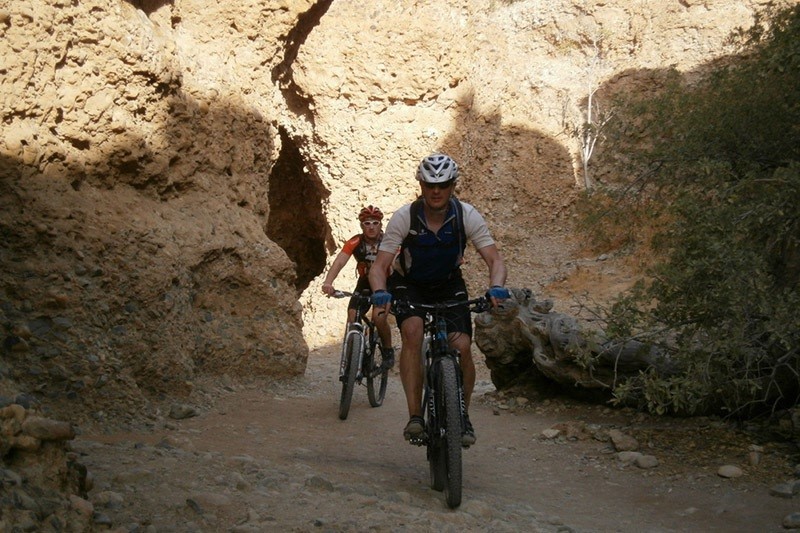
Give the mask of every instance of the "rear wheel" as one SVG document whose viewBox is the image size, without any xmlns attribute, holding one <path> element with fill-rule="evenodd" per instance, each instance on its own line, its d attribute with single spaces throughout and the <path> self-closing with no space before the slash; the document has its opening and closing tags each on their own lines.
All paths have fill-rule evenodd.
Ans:
<svg viewBox="0 0 800 533">
<path fill-rule="evenodd" d="M 378 335 L 370 344 L 371 346 L 365 362 L 367 381 L 367 389 L 369 402 L 372 407 L 377 407 L 381 406 L 385 397 L 388 381 L 389 368 L 382 368 L 382 344 Z"/>
<path fill-rule="evenodd" d="M 339 418 L 345 420 L 348 415 L 358 371 L 358 363 L 363 341 L 363 337 L 356 333 L 346 335 L 345 347 L 346 367 L 343 381 L 339 407 Z"/>
<path fill-rule="evenodd" d="M 442 385 L 440 392 L 444 404 L 439 416 L 444 416 L 442 423 L 444 430 L 444 434 L 442 442 L 444 451 L 446 478 L 444 489 L 445 497 L 448 507 L 455 508 L 460 505 L 462 497 L 462 449 L 461 440 L 463 431 L 458 386 L 458 370 L 455 360 L 451 358 L 441 359 L 441 373 Z"/>
</svg>

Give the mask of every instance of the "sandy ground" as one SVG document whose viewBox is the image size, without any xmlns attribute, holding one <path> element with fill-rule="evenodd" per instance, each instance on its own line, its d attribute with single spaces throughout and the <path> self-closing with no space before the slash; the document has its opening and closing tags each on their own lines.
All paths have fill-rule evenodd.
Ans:
<svg viewBox="0 0 800 533">
<path fill-rule="evenodd" d="M 482 364 L 471 413 L 479 442 L 464 453 L 463 504 L 458 510 L 447 510 L 442 494 L 430 489 L 424 449 L 407 444 L 400 435 L 407 416 L 398 374 L 393 370 L 384 406 L 370 408 L 364 386 L 356 388 L 348 420 L 337 419 L 340 384 L 336 378 L 338 346 L 313 351 L 305 376 L 288 382 L 228 384 L 213 391 L 214 401 L 200 409 L 200 415 L 183 420 L 162 419 L 138 433 L 82 434 L 74 443 L 96 484 L 90 495 L 97 512 L 122 531 L 453 531 L 582 531 L 657 532 L 688 531 L 762 532 L 781 531 L 784 517 L 799 507 L 793 500 L 770 496 L 770 486 L 785 481 L 793 469 L 779 449 L 765 446 L 759 466 L 746 463 L 752 440 L 721 423 L 712 421 L 651 419 L 640 414 L 556 399 L 515 407 L 513 399 L 497 396 Z M 560 425 L 588 428 L 588 434 L 615 427 L 636 436 L 660 464 L 645 470 L 620 461 L 609 443 L 582 434 L 574 438 L 544 438 L 542 431 Z M 716 475 L 722 464 L 740 465 L 745 475 L 731 480 Z"/>
</svg>

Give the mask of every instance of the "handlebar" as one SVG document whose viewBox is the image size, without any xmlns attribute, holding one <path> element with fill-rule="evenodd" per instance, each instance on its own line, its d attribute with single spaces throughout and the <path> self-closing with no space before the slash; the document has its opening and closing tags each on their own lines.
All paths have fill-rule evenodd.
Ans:
<svg viewBox="0 0 800 533">
<path fill-rule="evenodd" d="M 468 300 L 453 300 L 430 304 L 410 301 L 408 300 L 397 299 L 392 302 L 392 313 L 402 312 L 407 309 L 418 309 L 430 311 L 434 314 L 449 309 L 462 306 L 467 306 L 470 312 L 477 313 L 488 311 L 491 307 L 491 302 L 484 296 Z"/>
<path fill-rule="evenodd" d="M 351 297 L 355 296 L 364 299 L 368 299 L 371 297 L 366 293 L 362 294 L 358 294 L 346 291 L 337 290 L 332 294 L 328 297 L 336 298 L 340 298 Z"/>
<path fill-rule="evenodd" d="M 467 306 L 472 313 L 480 313 L 490 310 L 492 306 L 490 301 L 484 296 L 480 296 L 469 300 L 452 300 L 431 304 L 416 302 L 404 299 L 394 299 L 392 302 L 392 313 L 402 312 L 407 309 L 418 309 L 430 311 L 434 314 L 444 310 L 462 306 Z M 335 298 L 356 297 L 368 300 L 371 298 L 368 293 L 358 294 L 346 291 L 337 290 L 328 297 Z"/>
</svg>

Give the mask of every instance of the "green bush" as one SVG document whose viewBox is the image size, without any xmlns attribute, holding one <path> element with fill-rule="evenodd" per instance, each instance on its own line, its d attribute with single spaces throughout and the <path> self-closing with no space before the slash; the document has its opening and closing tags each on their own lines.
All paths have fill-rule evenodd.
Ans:
<svg viewBox="0 0 800 533">
<path fill-rule="evenodd" d="M 608 317 L 608 332 L 615 335 L 649 334 L 651 342 L 662 344 L 679 370 L 666 376 L 653 370 L 627 381 L 614 391 L 619 402 L 637 402 L 655 413 L 726 413 L 747 417 L 771 409 L 795 405 L 800 397 L 800 247 L 800 6 L 762 12 L 755 26 L 734 36 L 741 45 L 741 54 L 713 67 L 701 81 L 690 85 L 671 72 L 659 97 L 618 103 L 616 108 L 629 110 L 612 125 L 609 135 L 618 159 L 627 161 L 640 177 L 600 187 L 587 198 L 584 226 L 601 232 L 610 243 L 632 241 L 630 220 L 638 220 L 652 228 L 651 248 L 658 259 L 644 281 L 614 304 Z M 628 229 L 625 235 L 609 233 L 615 227 Z M 628 224 L 614 225 L 614 216 Z"/>
</svg>

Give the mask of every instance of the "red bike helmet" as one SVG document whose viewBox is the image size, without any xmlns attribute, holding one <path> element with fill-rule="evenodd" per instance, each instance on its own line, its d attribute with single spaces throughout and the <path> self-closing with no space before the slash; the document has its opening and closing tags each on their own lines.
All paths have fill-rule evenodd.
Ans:
<svg viewBox="0 0 800 533">
<path fill-rule="evenodd" d="M 383 214 L 379 208 L 371 205 L 363 208 L 358 215 L 359 221 L 363 222 L 368 219 L 374 219 L 379 221 L 383 219 Z"/>
</svg>

